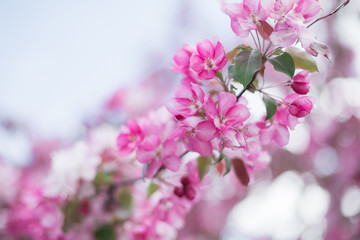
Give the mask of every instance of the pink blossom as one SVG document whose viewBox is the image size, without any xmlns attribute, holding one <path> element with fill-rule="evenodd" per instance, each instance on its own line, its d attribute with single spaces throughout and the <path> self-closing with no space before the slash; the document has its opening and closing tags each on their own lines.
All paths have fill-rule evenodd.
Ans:
<svg viewBox="0 0 360 240">
<path fill-rule="evenodd" d="M 197 73 L 197 78 L 206 80 L 211 79 L 216 76 L 216 72 L 224 67 L 227 62 L 227 56 L 225 55 L 225 51 L 223 45 L 219 42 L 217 42 L 215 48 L 209 40 L 205 39 L 197 44 L 197 52 L 192 55 L 190 59 L 190 68 Z"/>
<path fill-rule="evenodd" d="M 241 3 L 227 3 L 226 1 L 222 1 L 222 11 L 226 14 L 231 18 L 231 27 L 235 34 L 241 37 L 247 37 L 250 31 L 250 30 L 254 30 L 257 28 L 257 24 L 261 21 L 265 21 L 269 17 L 270 13 L 270 7 L 274 2 L 271 0 L 245 0 Z"/>
<path fill-rule="evenodd" d="M 182 122 L 179 123 L 179 128 L 174 131 L 173 136 L 179 137 L 180 136 L 183 140 L 190 151 L 194 151 L 198 153 L 203 156 L 210 156 L 212 153 L 212 145 L 210 141 L 214 139 L 215 135 L 216 129 L 213 123 L 208 121 L 203 121 L 202 122 L 200 118 L 192 117 L 186 119 Z"/>
<path fill-rule="evenodd" d="M 260 129 L 255 125 L 257 124 L 250 123 L 252 124 L 247 124 L 239 128 L 236 134 L 236 138 L 241 147 L 247 148 L 247 142 L 248 138 L 251 138 L 259 135 Z"/>
<path fill-rule="evenodd" d="M 36 240 L 58 240 L 64 235 L 61 228 L 63 223 L 64 217 L 58 206 L 58 202 L 52 199 L 49 199 L 44 196 L 41 189 L 37 187 L 32 186 L 24 188 L 19 195 L 17 200 L 12 205 L 8 215 L 7 225 L 6 227 L 9 234 L 17 239 L 24 237 L 27 237 Z"/>
<path fill-rule="evenodd" d="M 195 49 L 189 45 L 185 44 L 183 48 L 179 49 L 175 54 L 173 60 L 173 68 L 171 68 L 171 70 L 177 73 L 182 73 L 186 75 L 189 75 L 190 65 L 190 58 L 195 51 Z"/>
<path fill-rule="evenodd" d="M 124 156 L 129 154 L 133 152 L 136 149 L 143 139 L 145 135 L 144 131 L 142 129 L 137 122 L 133 120 L 129 120 L 128 123 L 128 128 L 123 131 L 117 138 L 117 145 L 119 149 L 119 154 Z"/>
<path fill-rule="evenodd" d="M 288 127 L 283 124 L 275 122 L 273 122 L 270 124 L 268 124 L 264 122 L 258 122 L 257 125 L 260 129 L 260 134 L 259 138 L 261 142 L 261 143 L 266 145 L 275 142 L 280 146 L 284 146 L 288 144 L 290 135 L 289 132 Z"/>
<path fill-rule="evenodd" d="M 155 135 L 150 135 L 152 136 L 146 137 L 139 148 L 136 153 L 136 157 L 140 163 L 147 163 L 149 164 L 147 169 L 146 176 L 151 178 L 155 174 L 160 167 L 164 165 L 168 169 L 172 171 L 177 171 L 179 167 L 181 160 L 176 154 L 177 146 L 176 142 L 172 139 L 166 139 L 163 143 L 159 136 Z"/>
<path fill-rule="evenodd" d="M 299 0 L 295 9 L 294 8 L 294 12 L 297 16 L 301 16 L 303 19 L 304 23 L 306 23 L 310 22 L 313 18 L 313 17 L 317 15 L 320 10 L 320 5 L 318 0 Z"/>
<path fill-rule="evenodd" d="M 273 8 L 270 16 L 274 19 L 279 21 L 285 18 L 285 17 L 289 12 L 289 11 L 293 9 L 294 5 L 298 0 L 276 0 L 273 6 Z"/>
<path fill-rule="evenodd" d="M 278 123 L 282 124 L 288 127 L 289 129 L 294 130 L 296 126 L 298 123 L 298 118 L 290 114 L 287 106 L 283 105 L 279 105 L 277 109 L 276 113 L 274 116 L 274 120 Z M 288 103 L 289 99 L 285 98 L 283 102 Z"/>
<path fill-rule="evenodd" d="M 300 118 L 304 117 L 310 113 L 313 106 L 311 99 L 308 97 L 300 97 L 300 96 L 291 102 L 289 106 L 289 110 L 290 114 L 299 118 Z"/>
<path fill-rule="evenodd" d="M 309 91 L 310 89 L 309 82 L 310 84 L 309 80 L 306 79 L 309 73 L 309 71 L 308 70 L 304 70 L 295 75 L 291 84 L 291 88 L 297 93 L 303 95 L 307 94 Z"/>
<path fill-rule="evenodd" d="M 212 120 L 217 128 L 222 131 L 236 126 L 242 125 L 243 122 L 249 118 L 250 114 L 249 110 L 245 105 L 241 104 L 237 104 L 237 100 L 234 94 L 225 92 L 220 94 L 218 102 L 216 106 L 213 100 L 209 99 L 205 106 L 207 116 L 209 120 Z"/>
<path fill-rule="evenodd" d="M 267 167 L 271 160 L 271 157 L 268 152 L 261 149 L 261 145 L 257 142 L 256 141 L 252 141 L 248 143 L 248 149 L 243 154 L 243 158 L 246 162 L 247 164 L 248 172 L 250 169 L 250 173 L 254 170 L 258 169 L 262 169 L 266 167 Z"/>
<path fill-rule="evenodd" d="M 185 85 L 181 85 L 176 88 L 175 93 L 175 98 L 173 98 L 166 104 L 167 110 L 174 115 L 181 115 L 185 117 L 193 116 L 203 107 L 205 100 L 205 95 L 203 91 L 199 85 L 195 84 L 189 84 Z"/>
</svg>

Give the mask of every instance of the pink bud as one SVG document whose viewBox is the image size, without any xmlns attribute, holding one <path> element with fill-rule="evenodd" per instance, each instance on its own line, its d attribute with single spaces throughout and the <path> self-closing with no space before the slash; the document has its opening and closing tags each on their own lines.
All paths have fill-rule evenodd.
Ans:
<svg viewBox="0 0 360 240">
<path fill-rule="evenodd" d="M 175 187 L 174 192 L 174 194 L 180 198 L 184 195 L 184 192 L 182 187 Z"/>
<path fill-rule="evenodd" d="M 304 95 L 308 93 L 310 89 L 309 82 L 306 78 L 308 76 L 309 72 L 309 71 L 305 70 L 307 71 L 302 71 L 296 75 L 294 76 L 293 81 L 291 85 L 291 87 L 294 91 L 295 92 L 299 94 Z"/>
<path fill-rule="evenodd" d="M 184 176 L 184 177 L 181 178 L 181 183 L 184 187 L 188 186 L 191 182 L 189 177 Z"/>
<path fill-rule="evenodd" d="M 184 187 L 184 195 L 185 195 L 187 199 L 192 200 L 195 198 L 196 194 L 196 192 L 193 187 L 189 186 L 185 186 L 187 187 Z"/>
<path fill-rule="evenodd" d="M 313 106 L 312 101 L 307 97 L 301 97 L 296 99 L 290 104 L 289 109 L 290 114 L 299 118 L 300 118 L 304 117 L 310 113 Z"/>
</svg>

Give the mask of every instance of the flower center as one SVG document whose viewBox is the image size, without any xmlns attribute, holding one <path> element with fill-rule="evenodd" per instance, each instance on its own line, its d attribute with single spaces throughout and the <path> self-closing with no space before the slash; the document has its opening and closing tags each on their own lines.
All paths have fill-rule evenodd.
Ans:
<svg viewBox="0 0 360 240">
<path fill-rule="evenodd" d="M 205 69 L 207 70 L 211 69 L 215 67 L 215 63 L 213 59 L 207 58 L 205 60 Z"/>
</svg>

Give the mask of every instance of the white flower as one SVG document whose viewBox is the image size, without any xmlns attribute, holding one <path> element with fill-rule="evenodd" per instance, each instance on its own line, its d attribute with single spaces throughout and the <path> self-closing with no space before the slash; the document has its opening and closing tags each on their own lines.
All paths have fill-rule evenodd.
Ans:
<svg viewBox="0 0 360 240">
<path fill-rule="evenodd" d="M 75 143 L 71 148 L 53 153 L 52 156 L 52 162 L 51 169 L 50 173 L 46 182 L 45 191 L 46 196 L 59 196 L 66 197 L 75 193 L 78 187 L 79 180 L 87 181 L 89 182 L 93 180 L 96 174 L 97 168 L 100 162 L 101 162 L 101 158 L 92 151 L 87 143 L 83 141 L 78 141 L 80 142 Z"/>
</svg>

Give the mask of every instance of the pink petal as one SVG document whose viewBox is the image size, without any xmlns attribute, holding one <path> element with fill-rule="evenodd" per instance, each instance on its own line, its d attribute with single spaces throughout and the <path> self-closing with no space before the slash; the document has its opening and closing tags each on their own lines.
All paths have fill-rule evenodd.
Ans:
<svg viewBox="0 0 360 240">
<path fill-rule="evenodd" d="M 287 29 L 275 31 L 270 35 L 270 39 L 272 43 L 274 46 L 287 47 L 291 46 L 298 38 L 297 34 L 295 30 L 291 28 L 289 28 Z"/>
<path fill-rule="evenodd" d="M 228 3 L 224 0 L 221 0 L 221 6 L 222 11 L 226 14 L 231 18 L 235 18 L 243 9 L 243 5 L 239 3 Z"/>
<path fill-rule="evenodd" d="M 218 115 L 218 111 L 217 110 L 214 102 L 212 98 L 208 94 L 207 102 L 205 104 L 206 116 L 207 114 L 208 119 L 212 119 L 216 116 Z"/>
<path fill-rule="evenodd" d="M 213 58 L 214 52 L 214 48 L 212 44 L 209 40 L 205 39 L 201 41 L 197 44 L 197 50 L 200 56 L 205 59 L 206 58 Z"/>
<path fill-rule="evenodd" d="M 214 139 L 216 130 L 215 125 L 211 122 L 207 121 L 203 121 L 199 123 L 196 128 L 196 137 L 201 141 L 209 141 L 213 139 Z"/>
<path fill-rule="evenodd" d="M 203 142 L 196 139 L 192 143 L 192 147 L 191 145 L 192 150 L 197 152 L 202 156 L 211 156 L 212 154 L 212 147 L 211 142 L 207 141 L 208 142 Z"/>
<path fill-rule="evenodd" d="M 196 72 L 200 72 L 201 71 L 205 68 L 204 63 L 204 59 L 198 55 L 197 54 L 193 54 L 190 60 L 190 68 Z"/>
<path fill-rule="evenodd" d="M 200 101 L 202 104 L 204 101 L 204 99 L 205 95 L 201 87 L 197 84 L 193 84 L 192 86 L 192 90 L 194 91 L 196 97 L 194 98 Z"/>
<path fill-rule="evenodd" d="M 238 142 L 240 145 L 240 146 L 245 147 L 247 146 L 246 138 L 245 138 L 244 134 L 243 134 L 239 132 L 236 133 L 236 138 Z"/>
<path fill-rule="evenodd" d="M 225 51 L 223 45 L 219 42 L 217 42 L 215 49 L 214 56 L 213 58 L 217 66 L 220 62 L 222 62 L 225 57 L 226 57 L 225 55 Z"/>
<path fill-rule="evenodd" d="M 173 98 L 174 99 L 170 99 L 169 102 L 167 102 L 165 106 L 166 106 L 167 110 L 171 113 L 176 116 L 177 115 L 187 115 L 191 113 L 191 109 L 184 109 L 184 105 L 183 107 L 177 100 Z"/>
<path fill-rule="evenodd" d="M 226 64 L 228 60 L 229 59 L 225 56 L 222 60 L 221 62 L 217 63 L 217 67 L 216 70 L 221 70 Z"/>
<path fill-rule="evenodd" d="M 136 146 L 134 145 L 136 144 L 130 141 L 129 140 L 129 135 L 127 134 L 120 134 L 117 139 L 117 145 L 119 149 L 119 154 L 123 156 L 129 155 L 129 154 L 133 152 Z"/>
<path fill-rule="evenodd" d="M 247 37 L 249 34 L 250 29 L 246 28 L 243 27 L 237 20 L 238 19 L 231 19 L 231 27 L 234 33 L 238 36 L 242 38 Z"/>
<path fill-rule="evenodd" d="M 259 11 L 259 0 L 244 0 L 243 3 L 243 5 L 247 7 L 251 12 L 258 13 Z"/>
<path fill-rule="evenodd" d="M 140 134 L 142 132 L 141 129 L 137 123 L 137 122 L 131 119 L 128 122 L 128 126 L 131 132 L 135 134 Z"/>
<path fill-rule="evenodd" d="M 199 71 L 198 78 L 201 79 L 208 80 L 214 78 L 216 75 L 216 71 L 214 70 L 210 69 L 208 70 L 204 70 L 200 72 Z"/>
<path fill-rule="evenodd" d="M 166 167 L 168 169 L 172 171 L 177 171 L 179 168 L 181 161 L 181 159 L 175 156 L 171 156 L 173 157 L 167 157 L 162 159 L 163 163 Z"/>
<path fill-rule="evenodd" d="M 250 114 L 250 113 L 247 107 L 241 104 L 239 104 L 230 108 L 226 114 L 227 119 L 231 120 L 235 120 L 238 122 L 243 122 L 249 118 Z"/>
<path fill-rule="evenodd" d="M 162 165 L 163 164 L 159 161 L 155 161 L 155 160 L 151 162 L 150 163 L 147 169 L 145 176 L 149 178 L 152 178 L 160 168 Z"/>
<path fill-rule="evenodd" d="M 143 141 L 140 147 L 138 147 L 145 151 L 152 151 L 158 148 L 160 144 L 160 137 L 158 136 L 153 135 L 146 137 Z"/>
<path fill-rule="evenodd" d="M 261 143 L 265 145 L 270 144 L 273 139 L 274 133 L 274 129 L 270 127 L 270 128 L 262 130 L 260 133 L 260 134 L 259 138 Z"/>
<path fill-rule="evenodd" d="M 274 139 L 280 146 L 284 146 L 288 144 L 289 140 L 289 131 L 287 127 L 284 125 L 280 124 L 276 126 L 276 130 L 274 135 Z"/>
<path fill-rule="evenodd" d="M 136 158 L 139 162 L 144 163 L 155 161 L 155 155 L 153 151 L 146 151 L 139 149 L 136 153 Z"/>
<path fill-rule="evenodd" d="M 175 97 L 178 98 L 184 98 L 191 99 L 193 95 L 192 96 L 192 91 L 190 87 L 182 85 L 181 85 L 177 87 L 176 86 L 175 93 Z"/>
<path fill-rule="evenodd" d="M 218 107 L 219 113 L 221 113 L 225 116 L 228 110 L 235 105 L 236 105 L 236 99 L 235 95 L 234 95 L 230 93 L 224 93 L 220 95 L 218 103 Z"/>
<path fill-rule="evenodd" d="M 163 145 L 162 154 L 163 157 L 170 156 L 174 156 L 176 154 L 177 146 L 176 142 L 172 139 L 167 139 L 164 143 Z"/>
</svg>

